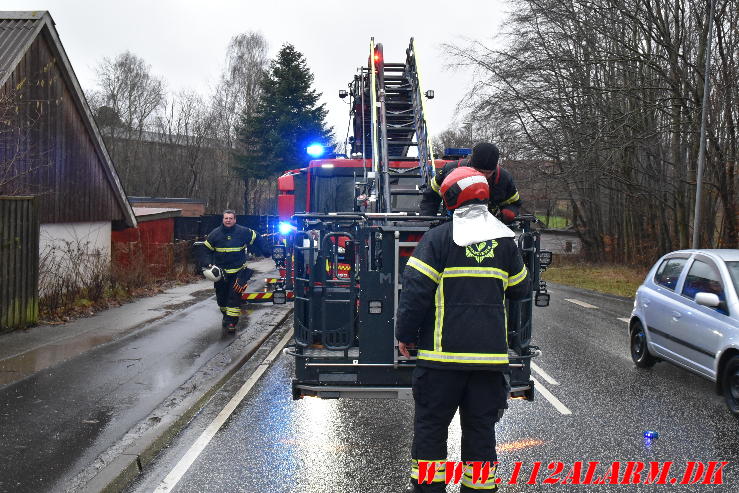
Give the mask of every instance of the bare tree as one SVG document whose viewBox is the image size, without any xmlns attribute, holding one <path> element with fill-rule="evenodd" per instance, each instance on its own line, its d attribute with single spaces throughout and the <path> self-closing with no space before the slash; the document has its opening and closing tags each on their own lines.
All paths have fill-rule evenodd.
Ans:
<svg viewBox="0 0 739 493">
<path fill-rule="evenodd" d="M 509 41 L 505 49 L 490 49 L 482 43 L 449 47 L 459 65 L 476 71 L 477 83 L 470 96 L 477 119 L 506 122 L 514 139 L 509 144 L 520 156 L 551 163 L 550 177 L 561 182 L 571 202 L 574 219 L 590 256 L 618 261 L 649 262 L 659 253 L 688 245 L 693 209 L 703 75 L 708 25 L 706 1 L 667 2 L 648 0 L 514 0 L 506 36 Z M 718 44 L 709 117 L 709 151 L 706 166 L 708 220 L 701 232 L 705 245 L 737 246 L 736 93 L 737 70 L 736 59 L 738 37 L 736 0 L 719 0 L 716 17 Z"/>
<path fill-rule="evenodd" d="M 4 87 L 0 86 L 0 195 L 41 194 L 49 192 L 32 179 L 34 174 L 53 165 L 51 157 L 51 141 L 39 139 L 39 128 L 48 110 L 50 102 L 48 97 L 36 93 L 37 86 L 40 86 L 41 78 L 25 78 L 13 87 L 8 83 Z"/>
<path fill-rule="evenodd" d="M 245 204 L 250 204 L 250 209 L 243 212 L 248 213 L 266 213 L 267 203 L 260 197 L 264 194 L 262 189 L 269 184 L 251 177 L 246 177 L 242 180 L 234 170 L 235 162 L 233 154 L 237 149 L 238 141 L 236 135 L 243 116 L 252 114 L 260 97 L 260 82 L 264 75 L 268 61 L 267 54 L 268 44 L 260 33 L 250 32 L 236 35 L 229 44 L 226 55 L 226 64 L 212 101 L 213 112 L 217 115 L 215 119 L 220 123 L 217 131 L 220 139 L 224 141 L 229 157 L 228 169 L 223 171 L 222 183 L 227 182 L 230 189 L 234 185 L 233 180 L 241 181 L 240 188 L 243 194 L 239 202 L 230 203 L 229 206 L 241 211 Z"/>
<path fill-rule="evenodd" d="M 92 93 L 90 101 L 106 141 L 108 148 L 125 184 L 133 183 L 137 180 L 144 179 L 146 170 L 141 168 L 139 158 L 142 151 L 142 144 L 144 133 L 152 122 L 156 112 L 165 101 L 165 86 L 163 81 L 152 74 L 150 66 L 141 58 L 127 50 L 112 59 L 106 58 L 97 66 L 98 90 Z"/>
</svg>

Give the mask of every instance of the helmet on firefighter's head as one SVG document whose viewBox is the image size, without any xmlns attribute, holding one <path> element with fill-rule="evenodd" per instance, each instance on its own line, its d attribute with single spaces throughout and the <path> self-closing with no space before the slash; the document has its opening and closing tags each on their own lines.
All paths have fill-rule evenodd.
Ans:
<svg viewBox="0 0 739 493">
<path fill-rule="evenodd" d="M 463 205 L 476 203 L 481 204 L 487 204 L 489 199 L 489 186 L 486 177 L 481 173 L 470 167 L 457 167 L 444 180 L 440 189 L 445 206 L 450 210 L 454 210 Z"/>
<path fill-rule="evenodd" d="M 205 277 L 209 280 L 213 282 L 219 282 L 222 278 L 222 271 L 217 265 L 213 265 L 203 269 L 203 273 Z"/>
</svg>

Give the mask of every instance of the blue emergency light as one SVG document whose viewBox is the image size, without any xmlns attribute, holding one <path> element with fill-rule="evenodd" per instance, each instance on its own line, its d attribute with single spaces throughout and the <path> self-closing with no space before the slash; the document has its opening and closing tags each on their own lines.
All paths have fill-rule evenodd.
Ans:
<svg viewBox="0 0 739 493">
<path fill-rule="evenodd" d="M 285 235 L 287 235 L 296 228 L 291 224 L 288 222 L 279 222 L 278 229 L 280 234 Z"/>
<path fill-rule="evenodd" d="M 312 157 L 316 158 L 320 157 L 324 154 L 326 150 L 324 146 L 316 143 L 317 144 L 313 144 L 309 145 L 306 149 L 306 152 Z"/>
</svg>

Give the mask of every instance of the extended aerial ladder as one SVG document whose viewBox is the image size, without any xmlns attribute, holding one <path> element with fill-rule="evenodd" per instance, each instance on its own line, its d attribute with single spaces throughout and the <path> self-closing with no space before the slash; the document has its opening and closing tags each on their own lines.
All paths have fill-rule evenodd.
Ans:
<svg viewBox="0 0 739 493">
<path fill-rule="evenodd" d="M 423 92 L 417 63 L 415 42 L 411 39 L 404 63 L 385 63 L 382 45 L 371 41 L 368 65 L 359 69 L 350 86 L 350 92 L 340 91 L 340 97 L 350 96 L 354 135 L 350 142 L 351 159 L 312 161 L 306 172 L 294 173 L 289 178 L 305 180 L 307 190 L 302 212 L 293 216 L 295 229 L 290 235 L 295 337 L 295 345 L 287 350 L 296 360 L 292 396 L 399 398 L 411 398 L 411 371 L 415 364 L 415 355 L 407 358 L 400 354 L 394 334 L 395 316 L 402 287 L 402 274 L 406 263 L 422 235 L 446 217 L 418 215 L 420 197 L 439 167 L 447 163 L 434 157 L 425 116 L 425 101 L 433 97 L 433 91 Z M 533 295 L 508 307 L 512 396 L 533 399 L 533 383 L 530 379 L 530 359 L 538 352 L 530 344 Z M 522 230 L 517 240 L 538 292 L 540 267 L 539 236 L 528 228 L 530 218 L 519 218 Z M 338 197 L 342 183 L 351 186 L 353 192 L 351 204 L 336 200 L 331 211 L 320 194 Z"/>
</svg>

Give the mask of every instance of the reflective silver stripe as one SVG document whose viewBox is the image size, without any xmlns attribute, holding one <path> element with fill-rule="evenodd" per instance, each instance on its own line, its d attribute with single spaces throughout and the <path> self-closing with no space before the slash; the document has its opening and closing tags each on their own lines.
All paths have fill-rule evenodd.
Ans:
<svg viewBox="0 0 739 493">
<path fill-rule="evenodd" d="M 503 269 L 488 267 L 451 267 L 445 269 L 442 273 L 442 277 L 460 277 L 464 276 L 475 277 L 494 277 L 508 280 L 508 274 Z"/>
<path fill-rule="evenodd" d="M 495 481 L 495 476 L 491 474 L 491 475 L 484 484 L 479 478 L 478 481 L 475 485 L 472 479 L 464 475 L 461 480 L 461 483 L 467 487 L 472 489 L 484 491 L 487 490 L 493 490 L 497 489 L 497 485 Z"/>
<path fill-rule="evenodd" d="M 255 231 L 252 230 L 252 237 L 250 242 L 248 243 L 251 245 L 253 244 L 255 240 L 257 235 Z"/>
<path fill-rule="evenodd" d="M 242 247 L 216 247 L 215 250 L 217 252 L 237 252 L 245 249 L 246 247 L 244 246 L 240 246 Z"/>
<path fill-rule="evenodd" d="M 435 473 L 432 482 L 438 482 L 445 481 L 446 477 L 446 460 L 442 461 L 420 460 L 415 460 L 415 458 L 412 462 L 411 474 L 410 475 L 412 479 L 418 481 L 419 477 L 419 467 L 418 462 L 435 463 Z M 432 466 L 430 463 L 426 470 L 428 475 L 428 471 Z M 424 485 L 426 482 L 428 478 L 424 478 Z"/>
<path fill-rule="evenodd" d="M 500 203 L 500 205 L 507 205 L 515 202 L 519 200 L 520 198 L 520 196 L 518 192 L 515 193 L 515 194 L 508 199 Z"/>
<path fill-rule="evenodd" d="M 497 467 L 491 464 L 489 468 L 489 472 L 487 478 L 484 477 L 483 466 L 478 473 L 477 482 L 473 482 L 475 470 L 473 465 L 469 464 L 464 464 L 464 473 L 462 477 L 462 484 L 472 489 L 485 490 L 496 489 L 496 482 L 495 482 Z"/>
<path fill-rule="evenodd" d="M 207 240 L 203 242 L 203 245 L 207 247 L 208 249 L 213 250 L 214 250 L 213 246 Z"/>
<path fill-rule="evenodd" d="M 469 363 L 486 364 L 508 364 L 509 361 L 507 353 L 450 353 L 438 351 L 418 350 L 418 359 L 422 359 L 427 360 L 443 362 Z"/>
<path fill-rule="evenodd" d="M 524 280 L 527 274 L 527 270 L 525 265 L 522 270 L 517 274 L 510 278 L 509 277 L 508 284 L 510 286 L 514 286 L 518 284 Z"/>
<path fill-rule="evenodd" d="M 407 265 L 415 269 L 428 277 L 433 281 L 438 284 L 440 277 L 439 272 L 434 269 L 430 266 L 422 261 L 412 256 L 408 259 Z"/>
<path fill-rule="evenodd" d="M 442 339 L 444 316 L 444 301 L 443 278 L 438 285 L 435 296 L 435 303 L 436 307 L 435 314 L 434 339 L 434 351 L 442 351 Z"/>
</svg>

